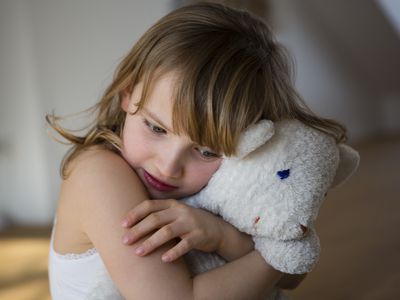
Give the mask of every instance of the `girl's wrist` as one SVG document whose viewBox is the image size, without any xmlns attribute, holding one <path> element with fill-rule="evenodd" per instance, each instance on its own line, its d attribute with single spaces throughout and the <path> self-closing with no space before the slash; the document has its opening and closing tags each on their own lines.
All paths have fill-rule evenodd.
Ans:
<svg viewBox="0 0 400 300">
<path fill-rule="evenodd" d="M 221 219 L 221 239 L 218 248 L 216 252 L 221 256 L 227 261 L 232 261 L 237 259 L 245 255 L 254 250 L 254 244 L 251 236 L 241 232 L 229 223 Z"/>
</svg>

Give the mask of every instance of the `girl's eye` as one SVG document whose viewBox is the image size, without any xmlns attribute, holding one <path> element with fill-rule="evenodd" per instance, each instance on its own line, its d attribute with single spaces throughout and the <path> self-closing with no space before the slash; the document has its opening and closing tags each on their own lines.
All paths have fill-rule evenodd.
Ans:
<svg viewBox="0 0 400 300">
<path fill-rule="evenodd" d="M 206 149 L 198 148 L 197 149 L 197 150 L 203 158 L 210 159 L 215 158 L 219 158 L 221 155 L 217 153 L 211 151 L 211 150 L 204 148 Z"/>
<path fill-rule="evenodd" d="M 153 133 L 158 134 L 164 134 L 166 133 L 166 129 L 165 131 L 164 129 L 153 124 L 146 120 L 144 122 L 145 124 Z"/>
</svg>

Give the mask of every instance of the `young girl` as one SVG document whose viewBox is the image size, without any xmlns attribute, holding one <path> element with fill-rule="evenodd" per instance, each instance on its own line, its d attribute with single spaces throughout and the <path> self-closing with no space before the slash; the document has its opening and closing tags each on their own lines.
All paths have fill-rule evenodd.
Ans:
<svg viewBox="0 0 400 300">
<path fill-rule="evenodd" d="M 111 84 L 98 104 L 96 121 L 84 136 L 76 136 L 61 128 L 55 115 L 46 117 L 50 125 L 73 145 L 62 164 L 63 179 L 49 257 L 49 274 L 52 299 L 83 299 L 88 297 L 96 286 L 96 275 L 106 270 L 125 299 L 264 299 L 274 285 L 284 288 L 294 286 L 303 278 L 286 276 L 270 267 L 253 248 L 252 239 L 211 213 L 185 205 L 177 200 L 202 190 L 221 163 L 221 154 L 233 155 L 241 131 L 261 119 L 277 120 L 295 118 L 342 141 L 345 136 L 344 128 L 335 122 L 317 117 L 304 105 L 291 83 L 288 61 L 283 50 L 273 39 L 271 32 L 263 22 L 246 12 L 238 11 L 221 5 L 204 3 L 183 7 L 165 16 L 146 32 L 121 63 Z M 182 256 L 192 249 L 218 253 L 229 262 L 222 267 L 191 277 Z"/>
</svg>

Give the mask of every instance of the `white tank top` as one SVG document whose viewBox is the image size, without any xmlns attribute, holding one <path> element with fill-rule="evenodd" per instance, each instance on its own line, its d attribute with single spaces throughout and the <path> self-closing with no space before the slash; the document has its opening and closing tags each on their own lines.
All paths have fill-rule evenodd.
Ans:
<svg viewBox="0 0 400 300">
<path fill-rule="evenodd" d="M 83 299 L 88 300 L 123 300 L 123 298 L 117 289 L 110 276 L 98 252 L 93 248 L 81 254 L 59 254 L 54 250 L 53 241 L 54 227 L 53 232 L 51 237 L 49 259 L 49 279 L 51 296 L 53 300 L 79 300 Z M 205 253 L 196 250 L 192 250 L 184 256 L 192 275 L 195 275 L 223 265 L 225 262 L 221 257 L 216 254 Z M 283 293 L 278 289 L 274 289 L 265 300 L 287 300 Z"/>
<path fill-rule="evenodd" d="M 90 249 L 83 253 L 79 254 L 59 254 L 54 250 L 53 241 L 54 227 L 53 230 L 50 245 L 48 270 L 49 270 L 50 293 L 53 300 L 60 300 L 101 299 L 123 299 L 113 283 L 99 254 L 94 248 Z"/>
</svg>

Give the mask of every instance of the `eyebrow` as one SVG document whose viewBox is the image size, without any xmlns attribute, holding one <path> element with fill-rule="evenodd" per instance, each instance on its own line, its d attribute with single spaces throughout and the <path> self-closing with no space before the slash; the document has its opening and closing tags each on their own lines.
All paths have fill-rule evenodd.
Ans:
<svg viewBox="0 0 400 300">
<path fill-rule="evenodd" d="M 174 133 L 174 131 L 165 125 L 157 116 L 146 109 L 144 108 L 142 108 L 142 111 L 151 118 L 155 121 L 165 129 L 170 132 L 173 133 Z"/>
</svg>

